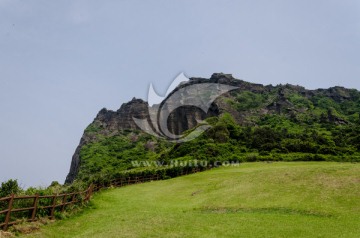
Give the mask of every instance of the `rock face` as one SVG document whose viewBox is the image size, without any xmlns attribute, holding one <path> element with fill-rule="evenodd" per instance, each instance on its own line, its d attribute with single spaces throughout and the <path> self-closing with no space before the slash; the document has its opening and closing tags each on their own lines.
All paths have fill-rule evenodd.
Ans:
<svg viewBox="0 0 360 238">
<path fill-rule="evenodd" d="M 297 112 L 293 107 L 292 103 L 286 98 L 286 91 L 294 92 L 306 98 L 311 98 L 317 95 L 322 95 L 332 99 L 337 102 L 341 102 L 352 97 L 351 90 L 340 87 L 336 87 L 328 89 L 308 90 L 302 87 L 290 85 L 266 86 L 259 84 L 255 84 L 236 79 L 230 74 L 214 73 L 210 79 L 202 78 L 192 78 L 188 81 L 179 85 L 170 95 L 180 89 L 193 84 L 210 83 L 231 85 L 237 87 L 236 92 L 248 91 L 257 94 L 270 94 L 275 91 L 274 97 L 270 99 L 267 105 L 255 112 L 256 114 L 279 113 L 287 113 L 294 116 Z M 65 183 L 72 183 L 78 173 L 81 161 L 80 156 L 81 148 L 85 145 L 96 140 L 93 132 L 107 136 L 115 135 L 121 133 L 125 130 L 132 130 L 139 129 L 132 118 L 146 119 L 150 121 L 149 109 L 151 116 L 155 116 L 156 109 L 160 105 L 154 105 L 150 110 L 148 103 L 140 99 L 133 98 L 130 102 L 124 104 L 116 111 L 108 110 L 104 108 L 99 112 L 94 120 L 85 131 L 73 156 L 69 173 L 66 179 Z M 249 116 L 249 112 L 240 112 L 229 105 L 224 99 L 233 99 L 232 93 L 226 93 L 214 101 L 207 112 L 205 112 L 198 108 L 193 106 L 189 106 L 179 107 L 170 114 L 167 123 L 169 131 L 174 134 L 179 134 L 196 126 L 198 120 L 203 120 L 208 117 L 217 116 L 225 112 L 230 113 L 239 124 L 246 124 Z M 337 121 L 343 124 L 347 122 L 341 121 L 329 112 L 328 121 Z"/>
<path fill-rule="evenodd" d="M 128 130 L 137 129 L 137 126 L 134 121 L 132 117 L 144 119 L 149 117 L 148 110 L 148 103 L 140 99 L 133 98 L 130 102 L 124 104 L 116 111 L 107 110 L 106 108 L 101 109 L 92 123 L 88 128 L 90 130 L 92 125 L 96 127 L 95 129 L 100 133 L 106 136 L 119 133 L 120 131 L 128 129 Z M 72 183 L 76 177 L 79 170 L 80 162 L 80 151 L 83 146 L 88 143 L 97 139 L 93 136 L 86 129 L 80 141 L 80 142 L 73 155 L 69 173 L 64 183 Z"/>
</svg>

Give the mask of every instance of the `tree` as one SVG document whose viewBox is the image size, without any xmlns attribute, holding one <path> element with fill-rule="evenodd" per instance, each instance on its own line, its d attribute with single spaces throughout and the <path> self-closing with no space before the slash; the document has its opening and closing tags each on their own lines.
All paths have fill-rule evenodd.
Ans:
<svg viewBox="0 0 360 238">
<path fill-rule="evenodd" d="M 13 180 L 11 179 L 6 182 L 2 182 L 0 189 L 0 197 L 4 197 L 8 196 L 12 194 L 17 194 L 21 192 L 22 190 L 20 186 L 19 185 L 17 180 Z"/>
<path fill-rule="evenodd" d="M 49 187 L 52 187 L 61 186 L 59 182 L 57 181 L 52 181 Z"/>
</svg>

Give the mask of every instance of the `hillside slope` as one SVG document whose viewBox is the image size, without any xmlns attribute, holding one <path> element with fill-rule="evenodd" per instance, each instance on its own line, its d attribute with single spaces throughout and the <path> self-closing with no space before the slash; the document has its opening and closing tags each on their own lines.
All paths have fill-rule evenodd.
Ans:
<svg viewBox="0 0 360 238">
<path fill-rule="evenodd" d="M 95 195 L 93 199 L 93 207 L 74 217 L 43 227 L 40 232 L 26 237 L 316 237 L 359 237 L 360 231 L 359 217 L 360 213 L 360 176 L 360 164 L 319 162 L 280 163 L 246 163 L 237 167 L 219 168 L 200 173 L 163 181 L 153 182 L 104 191 Z"/>
<path fill-rule="evenodd" d="M 230 74 L 212 74 L 211 79 L 197 78 L 191 78 L 188 82 L 182 83 L 175 89 L 171 95 L 184 89 L 182 93 L 191 99 L 194 95 L 190 88 L 187 93 L 188 86 L 200 85 L 208 83 L 219 85 L 230 85 L 238 88 L 222 95 L 213 102 L 207 113 L 193 106 L 185 107 L 180 107 L 170 113 L 168 120 L 168 129 L 175 134 L 188 133 L 197 126 L 196 120 L 205 120 L 213 127 L 194 140 L 182 144 L 174 143 L 151 136 L 140 130 L 132 118 L 149 119 L 149 104 L 140 99 L 136 99 L 124 104 L 116 111 L 102 109 L 91 124 L 86 129 L 78 147 L 74 154 L 66 183 L 71 183 L 75 180 L 95 180 L 106 177 L 110 179 L 116 177 L 121 172 L 140 169 L 132 164 L 133 161 L 159 161 L 164 164 L 168 164 L 172 161 L 204 161 L 208 163 L 213 163 L 217 161 L 306 161 L 360 161 L 360 92 L 354 89 L 348 89 L 341 87 L 335 87 L 327 89 L 309 90 L 299 86 L 289 85 L 266 86 L 247 82 L 233 78 Z M 160 106 L 156 105 L 150 108 L 150 114 L 154 108 Z"/>
</svg>

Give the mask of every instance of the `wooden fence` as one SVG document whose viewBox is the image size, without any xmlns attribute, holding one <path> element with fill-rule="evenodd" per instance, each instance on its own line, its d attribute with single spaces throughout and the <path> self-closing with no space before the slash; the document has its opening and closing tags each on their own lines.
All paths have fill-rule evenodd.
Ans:
<svg viewBox="0 0 360 238">
<path fill-rule="evenodd" d="M 0 198 L 0 205 L 5 204 L 6 209 L 1 211 L 0 212 L 0 229 L 6 231 L 9 226 L 20 223 L 25 220 L 31 222 L 38 220 L 39 217 L 47 217 L 51 219 L 55 219 L 55 212 L 64 212 L 68 205 L 76 204 L 80 204 L 84 202 L 88 202 L 91 198 L 93 192 L 99 191 L 103 188 L 114 187 L 119 187 L 162 179 L 157 173 L 156 175 L 145 177 L 139 177 L 115 179 L 105 184 L 92 184 L 85 191 L 79 192 L 61 194 L 47 195 L 41 196 L 37 194 L 29 196 L 16 196 L 13 194 L 8 197 Z M 202 171 L 198 168 L 194 168 L 191 170 L 183 170 L 178 175 L 178 176 L 196 173 Z M 31 204 L 24 208 L 24 204 Z M 19 213 L 21 215 L 14 216 Z M 206 167 L 201 170 L 207 169 Z"/>
<path fill-rule="evenodd" d="M 30 196 L 15 196 L 13 193 L 10 197 L 0 198 L 0 202 L 7 205 L 7 209 L 0 211 L 0 216 L 3 215 L 3 223 L 0 224 L 0 229 L 7 230 L 9 226 L 19 223 L 25 219 L 30 222 L 36 221 L 38 218 L 39 212 L 45 213 L 51 219 L 55 219 L 55 211 L 65 212 L 66 206 L 82 202 L 86 202 L 90 200 L 94 187 L 92 184 L 86 191 L 62 194 L 49 195 L 41 196 L 38 194 Z M 20 219 L 13 219 L 13 216 L 19 213 L 23 213 L 26 212 L 28 216 L 24 215 L 17 216 L 18 218 L 21 217 Z M 29 204 L 30 202 L 32 206 L 23 207 L 23 205 Z M 16 206 L 17 203 L 20 206 Z M 43 213 L 41 216 L 44 217 Z"/>
</svg>

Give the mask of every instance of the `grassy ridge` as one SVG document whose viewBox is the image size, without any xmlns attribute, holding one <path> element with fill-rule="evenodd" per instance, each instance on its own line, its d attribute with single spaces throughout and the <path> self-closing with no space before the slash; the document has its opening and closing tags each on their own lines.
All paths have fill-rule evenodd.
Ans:
<svg viewBox="0 0 360 238">
<path fill-rule="evenodd" d="M 28 237 L 359 237 L 360 231 L 359 217 L 360 213 L 360 176 L 360 164 L 319 162 L 297 163 L 248 163 L 242 164 L 238 167 L 220 168 L 205 172 L 169 180 L 154 182 L 117 189 L 112 189 L 96 194 L 93 200 L 93 206 L 77 216 L 43 227 L 40 232 Z"/>
</svg>

